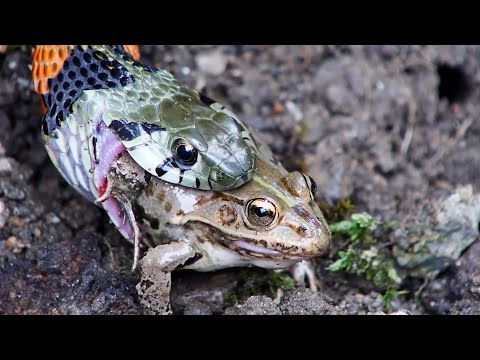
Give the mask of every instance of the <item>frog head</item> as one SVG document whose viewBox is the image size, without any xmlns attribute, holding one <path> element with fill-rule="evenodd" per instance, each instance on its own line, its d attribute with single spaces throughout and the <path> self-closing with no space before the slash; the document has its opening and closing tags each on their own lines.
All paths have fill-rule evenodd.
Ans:
<svg viewBox="0 0 480 360">
<path fill-rule="evenodd" d="M 187 230 L 189 239 L 195 239 L 195 246 L 199 247 L 204 256 L 188 268 L 206 270 L 234 266 L 254 265 L 266 268 L 282 268 L 302 260 L 319 256 L 326 252 L 330 243 L 331 233 L 323 214 L 314 200 L 315 184 L 310 177 L 298 171 L 290 172 L 258 157 L 252 181 L 234 190 L 214 193 L 206 197 L 201 195 L 196 201 L 191 211 L 182 215 L 180 221 Z"/>
</svg>

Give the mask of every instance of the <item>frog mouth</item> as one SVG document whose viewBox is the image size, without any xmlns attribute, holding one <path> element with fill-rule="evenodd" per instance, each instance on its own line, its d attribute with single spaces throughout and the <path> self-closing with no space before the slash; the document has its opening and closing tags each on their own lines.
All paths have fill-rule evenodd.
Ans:
<svg viewBox="0 0 480 360">
<path fill-rule="evenodd" d="M 246 242 L 241 240 L 236 240 L 232 242 L 234 243 L 233 244 L 239 247 L 248 251 L 258 253 L 263 255 L 272 256 L 278 256 L 283 254 L 280 251 L 269 249 L 252 244 Z"/>
</svg>

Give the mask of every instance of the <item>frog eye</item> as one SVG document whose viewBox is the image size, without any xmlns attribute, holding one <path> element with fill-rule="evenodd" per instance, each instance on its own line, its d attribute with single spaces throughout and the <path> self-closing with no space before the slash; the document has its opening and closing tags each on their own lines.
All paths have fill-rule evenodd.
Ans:
<svg viewBox="0 0 480 360">
<path fill-rule="evenodd" d="M 306 174 L 302 173 L 301 174 L 304 179 L 310 193 L 310 197 L 314 200 L 317 190 L 317 186 L 316 183 L 313 178 Z"/>
<path fill-rule="evenodd" d="M 310 180 L 310 184 L 308 184 L 311 192 L 313 196 L 315 196 L 317 191 L 317 186 L 315 181 L 314 180 L 314 179 L 307 175 L 308 179 Z"/>
<path fill-rule="evenodd" d="M 183 138 L 177 138 L 172 145 L 172 152 L 176 159 L 182 163 L 186 165 L 192 165 L 196 163 L 198 154 L 197 150 L 193 147 L 189 141 Z"/>
<path fill-rule="evenodd" d="M 267 200 L 263 199 L 255 199 L 248 202 L 247 207 L 247 215 L 250 222 L 255 225 L 264 226 L 268 226 L 272 224 L 278 217 L 278 212 L 274 204 Z"/>
</svg>

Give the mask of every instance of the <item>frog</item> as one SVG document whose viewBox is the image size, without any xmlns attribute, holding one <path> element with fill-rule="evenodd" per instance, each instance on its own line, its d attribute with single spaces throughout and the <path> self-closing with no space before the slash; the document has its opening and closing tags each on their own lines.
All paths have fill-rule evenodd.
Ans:
<svg viewBox="0 0 480 360">
<path fill-rule="evenodd" d="M 147 252 L 139 261 L 140 280 L 136 287 L 140 301 L 150 314 L 172 314 L 170 299 L 172 271 L 193 270 L 202 272 L 213 271 L 233 267 L 255 266 L 268 269 L 286 269 L 294 265 L 325 254 L 330 246 L 331 233 L 324 215 L 315 201 L 316 184 L 309 176 L 298 171 L 289 172 L 265 149 L 257 157 L 252 179 L 238 188 L 226 191 L 207 192 L 166 182 L 154 177 L 147 177 L 127 153 L 119 157 L 112 168 L 110 177 L 114 182 L 114 188 L 129 199 L 140 220 L 139 225 L 144 237 L 144 243 L 149 244 Z"/>
</svg>

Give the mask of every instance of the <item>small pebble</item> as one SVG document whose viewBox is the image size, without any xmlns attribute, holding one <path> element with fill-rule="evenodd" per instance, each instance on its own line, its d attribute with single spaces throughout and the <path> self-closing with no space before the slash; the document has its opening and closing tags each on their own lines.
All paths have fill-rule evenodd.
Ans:
<svg viewBox="0 0 480 360">
<path fill-rule="evenodd" d="M 212 52 L 200 54 L 196 57 L 196 61 L 200 71 L 207 74 L 216 76 L 220 75 L 225 71 L 227 63 L 227 59 L 221 52 L 216 51 Z"/>
<path fill-rule="evenodd" d="M 46 216 L 46 219 L 48 223 L 56 224 L 60 223 L 61 220 L 60 219 L 58 216 L 52 213 L 48 213 Z"/>
<path fill-rule="evenodd" d="M 287 101 L 285 105 L 288 111 L 295 121 L 296 122 L 303 120 L 304 116 L 303 112 L 300 109 L 296 104 L 291 101 Z"/>
<path fill-rule="evenodd" d="M 25 197 L 25 193 L 23 190 L 13 187 L 8 187 L 4 189 L 4 194 L 8 199 L 15 200 L 23 200 Z"/>
<path fill-rule="evenodd" d="M 7 208 L 6 207 L 4 202 L 0 200 L 0 229 L 2 229 L 5 225 L 7 221 L 9 213 Z"/>
<path fill-rule="evenodd" d="M 10 224 L 16 227 L 20 227 L 20 228 L 24 227 L 27 222 L 26 219 L 16 216 L 11 216 L 9 219 Z"/>
<path fill-rule="evenodd" d="M 274 102 L 276 103 L 274 104 L 272 109 L 273 113 L 278 114 L 279 114 L 284 112 L 284 108 L 282 104 L 278 102 Z"/>
<path fill-rule="evenodd" d="M 5 247 L 11 251 L 15 254 L 17 254 L 21 252 L 25 246 L 25 245 L 18 240 L 15 236 L 11 236 L 6 240 L 5 241 Z"/>
<path fill-rule="evenodd" d="M 40 228 L 36 227 L 34 230 L 34 234 L 37 238 L 41 236 L 42 233 Z"/>
<path fill-rule="evenodd" d="M 7 158 L 1 158 L 0 161 L 0 172 L 10 172 L 12 169 L 11 160 Z"/>
</svg>

